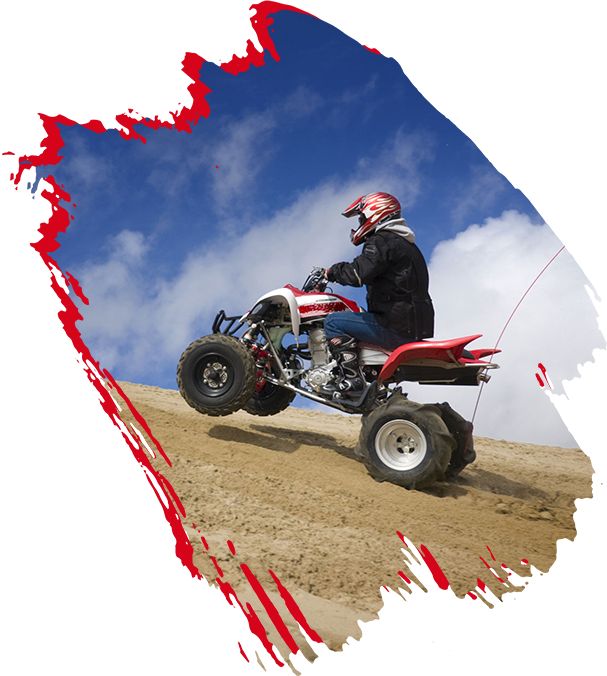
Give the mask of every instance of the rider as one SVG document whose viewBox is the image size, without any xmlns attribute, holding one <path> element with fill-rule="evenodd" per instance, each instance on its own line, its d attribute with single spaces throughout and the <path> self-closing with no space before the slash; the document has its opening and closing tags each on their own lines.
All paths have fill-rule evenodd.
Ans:
<svg viewBox="0 0 607 676">
<path fill-rule="evenodd" d="M 366 285 L 368 311 L 357 313 L 348 311 L 332 313 L 325 320 L 325 333 L 332 351 L 341 365 L 345 378 L 339 389 L 354 391 L 362 389 L 357 350 L 357 340 L 391 349 L 405 343 L 432 337 L 434 329 L 434 310 L 428 290 L 428 270 L 423 255 L 415 243 L 415 236 L 402 216 L 400 202 L 393 196 L 381 191 L 359 197 L 341 213 L 346 217 L 358 216 L 358 228 L 351 231 L 351 240 L 354 245 L 364 244 L 362 251 L 351 263 L 339 262 L 324 271 L 328 281 L 355 287 Z"/>
</svg>

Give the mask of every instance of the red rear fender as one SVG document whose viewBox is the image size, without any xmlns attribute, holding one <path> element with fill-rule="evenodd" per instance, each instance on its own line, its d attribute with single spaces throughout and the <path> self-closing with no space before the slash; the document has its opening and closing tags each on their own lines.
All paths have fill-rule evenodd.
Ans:
<svg viewBox="0 0 607 676">
<path fill-rule="evenodd" d="M 473 355 L 474 359 L 479 360 L 485 357 L 493 355 L 501 352 L 501 349 L 478 349 L 469 351 Z"/>
<path fill-rule="evenodd" d="M 385 381 L 392 377 L 398 367 L 408 362 L 421 359 L 429 359 L 452 364 L 464 364 L 462 354 L 467 344 L 483 335 L 476 334 L 470 336 L 441 341 L 425 340 L 404 344 L 393 351 L 384 365 L 379 375 L 378 381 Z M 492 354 L 493 350 L 477 350 L 476 353 Z M 474 353 L 476 359 L 481 358 Z"/>
</svg>

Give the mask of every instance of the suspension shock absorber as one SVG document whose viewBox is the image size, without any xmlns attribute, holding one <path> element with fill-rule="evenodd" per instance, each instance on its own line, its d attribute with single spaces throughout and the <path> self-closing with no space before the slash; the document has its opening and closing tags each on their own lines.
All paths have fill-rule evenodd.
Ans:
<svg viewBox="0 0 607 676">
<path fill-rule="evenodd" d="M 311 360 L 314 368 L 328 363 L 330 357 L 328 349 L 328 345 L 323 327 L 318 327 L 310 330 L 309 333 L 309 349 L 311 356 Z"/>
</svg>

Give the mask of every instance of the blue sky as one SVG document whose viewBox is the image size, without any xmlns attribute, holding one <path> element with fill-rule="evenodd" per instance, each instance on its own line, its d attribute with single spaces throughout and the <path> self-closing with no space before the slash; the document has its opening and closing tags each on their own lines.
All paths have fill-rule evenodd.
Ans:
<svg viewBox="0 0 607 676">
<path fill-rule="evenodd" d="M 77 276 L 91 301 L 80 328 L 93 353 L 116 378 L 175 388 L 175 366 L 182 350 L 190 341 L 209 332 L 211 319 L 220 307 L 235 314 L 246 310 L 260 293 L 288 282 L 301 284 L 310 267 L 353 258 L 358 251 L 349 243 L 350 224 L 339 212 L 360 193 L 384 189 L 398 196 L 423 252 L 429 261 L 437 247 L 476 227 L 484 234 L 489 218 L 506 232 L 512 231 L 511 218 L 521 219 L 528 236 L 547 228 L 529 201 L 493 168 L 473 143 L 419 94 L 394 60 L 372 53 L 328 24 L 301 14 L 282 12 L 275 15 L 272 35 L 281 61 L 266 54 L 265 65 L 233 77 L 212 63 L 204 63 L 200 77 L 209 87 L 210 118 L 201 119 L 190 134 L 170 130 L 142 130 L 148 142 L 124 141 L 116 130 L 98 135 L 79 127 L 63 127 L 64 161 L 38 174 L 52 173 L 72 195 L 74 220 L 55 255 L 61 268 Z M 459 270 L 448 283 L 461 296 L 471 291 L 467 271 Z M 445 294 L 435 290 L 431 288 L 439 316 L 449 302 Z M 483 331 L 478 318 L 470 318 L 465 334 Z M 500 309 L 488 324 L 491 330 L 506 318 Z M 455 326 L 443 326 L 437 322 L 445 337 L 459 334 Z M 363 291 L 348 289 L 347 294 L 362 302 Z M 518 286 L 504 300 L 504 308 L 515 298 Z M 521 284 L 530 281 L 522 270 Z M 518 278 L 516 269 L 506 276 Z"/>
<path fill-rule="evenodd" d="M 159 266 L 169 265 L 202 240 L 220 236 L 225 227 L 245 227 L 257 217 L 288 206 L 295 195 L 331 177 L 341 180 L 367 164 L 384 161 L 393 151 L 393 139 L 398 134 L 418 140 L 411 162 L 420 186 L 405 206 L 407 218 L 418 234 L 420 245 L 426 251 L 467 224 L 512 208 L 537 216 L 529 201 L 496 172 L 470 140 L 420 95 L 395 61 L 372 53 L 328 24 L 300 14 L 277 13 L 273 37 L 281 58 L 277 63 L 267 54 L 264 66 L 234 77 L 209 62 L 202 67 L 201 78 L 212 90 L 208 97 L 212 115 L 198 124 L 191 135 L 170 130 L 144 131 L 148 143 L 126 142 L 114 130 L 100 136 L 78 127 L 64 129 L 64 163 L 51 171 L 66 184 L 78 206 L 75 217 L 88 228 L 85 240 L 73 228 L 63 239 L 62 257 L 67 265 L 78 264 L 94 250 L 102 247 L 109 231 L 135 227 L 156 238 Z M 396 193 L 411 193 L 406 168 L 394 181 Z M 350 228 L 337 214 L 327 214 L 327 227 Z M 237 137 L 240 124 L 240 148 L 226 148 L 230 133 Z"/>
</svg>

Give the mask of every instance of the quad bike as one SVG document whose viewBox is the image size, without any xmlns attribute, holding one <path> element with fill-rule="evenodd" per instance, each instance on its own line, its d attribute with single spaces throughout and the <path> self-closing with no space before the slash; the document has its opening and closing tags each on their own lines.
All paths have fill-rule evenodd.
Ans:
<svg viewBox="0 0 607 676">
<path fill-rule="evenodd" d="M 357 453 L 375 480 L 393 482 L 406 488 L 420 488 L 456 475 L 476 457 L 473 447 L 472 425 L 446 404 L 420 404 L 409 400 L 398 384 L 407 381 L 429 384 L 476 386 L 490 378 L 488 371 L 498 366 L 483 359 L 500 351 L 493 349 L 466 350 L 466 346 L 481 334 L 446 340 L 425 340 L 403 344 L 394 350 L 363 343 L 358 344 L 362 391 L 348 393 L 347 380 L 338 360 L 334 358 L 323 329 L 324 317 L 333 312 L 361 310 L 355 302 L 325 289 L 327 285 L 322 268 L 314 268 L 300 290 L 289 284 L 265 294 L 242 316 L 227 316 L 222 309 L 213 321 L 212 334 L 193 341 L 181 356 L 177 370 L 177 381 L 181 395 L 190 406 L 208 416 L 226 416 L 240 409 L 259 416 L 275 415 L 287 408 L 297 394 L 347 413 L 363 415 Z"/>
</svg>

